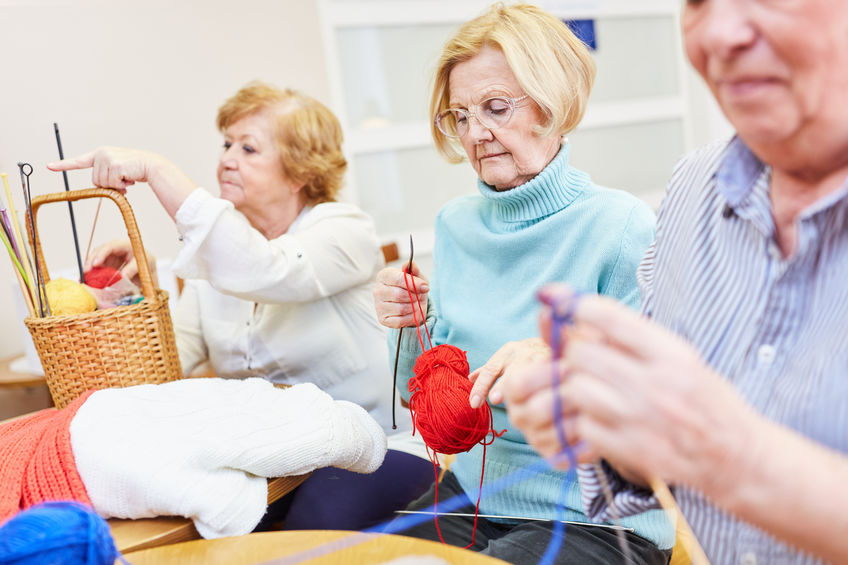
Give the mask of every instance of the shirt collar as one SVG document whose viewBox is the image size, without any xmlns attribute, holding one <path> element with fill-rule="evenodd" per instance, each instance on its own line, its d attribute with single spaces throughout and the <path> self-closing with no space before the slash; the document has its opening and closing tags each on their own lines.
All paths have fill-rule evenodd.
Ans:
<svg viewBox="0 0 848 565">
<path fill-rule="evenodd" d="M 770 177 L 771 168 L 759 159 L 738 136 L 734 136 L 729 143 L 722 157 L 715 175 L 718 190 L 723 196 L 728 204 L 737 214 L 744 213 L 746 208 L 753 207 L 758 208 L 765 206 L 769 215 L 771 214 L 771 205 L 768 195 L 770 182 L 763 182 L 763 176 Z M 811 205 L 801 213 L 800 218 L 809 217 L 832 206 L 844 198 L 848 206 L 848 178 L 841 188 Z"/>
<path fill-rule="evenodd" d="M 767 169 L 766 165 L 756 157 L 738 136 L 734 136 L 728 145 L 723 155 L 716 173 L 717 188 L 731 207 L 736 208 L 740 207 L 755 189 L 757 182 Z"/>
</svg>

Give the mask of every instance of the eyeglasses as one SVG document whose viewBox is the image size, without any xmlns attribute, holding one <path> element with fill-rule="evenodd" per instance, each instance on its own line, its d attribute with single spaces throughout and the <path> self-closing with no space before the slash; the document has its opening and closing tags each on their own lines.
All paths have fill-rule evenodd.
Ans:
<svg viewBox="0 0 848 565">
<path fill-rule="evenodd" d="M 516 98 L 496 97 L 486 99 L 477 106 L 477 111 L 473 113 L 469 110 L 457 108 L 449 108 L 436 115 L 434 120 L 437 127 L 446 137 L 458 138 L 464 136 L 468 131 L 470 117 L 475 117 L 481 125 L 489 129 L 495 129 L 505 126 L 511 118 L 519 102 L 529 96 L 525 95 Z"/>
</svg>

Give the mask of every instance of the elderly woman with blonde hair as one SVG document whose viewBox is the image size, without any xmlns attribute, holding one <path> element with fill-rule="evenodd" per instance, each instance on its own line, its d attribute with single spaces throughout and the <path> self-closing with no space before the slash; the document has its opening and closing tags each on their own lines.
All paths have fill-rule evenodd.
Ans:
<svg viewBox="0 0 848 565">
<path fill-rule="evenodd" d="M 221 106 L 216 123 L 225 140 L 217 169 L 220 198 L 197 186 L 169 160 L 151 152 L 105 147 L 49 166 L 54 170 L 93 168 L 92 179 L 97 186 L 125 189 L 136 182 L 147 182 L 180 231 L 183 246 L 173 262 L 173 270 L 186 281 L 175 315 L 177 345 L 184 373 L 188 373 L 199 363 L 207 359 L 218 376 L 233 378 L 260 377 L 279 384 L 314 383 L 337 400 L 353 401 L 367 410 L 389 435 L 389 452 L 380 470 L 368 477 L 333 468 L 321 469 L 272 510 L 263 528 L 284 517 L 286 529 L 361 529 L 380 522 L 424 491 L 432 482 L 432 469 L 420 443 L 410 435 L 411 421 L 403 420 L 396 431 L 391 429 L 392 399 L 389 368 L 384 351 L 384 329 L 377 323 L 370 292 L 377 272 L 385 265 L 371 218 L 353 205 L 336 201 L 347 165 L 341 147 L 343 136 L 339 121 L 326 106 L 308 96 L 262 83 L 250 83 Z M 126 277 L 136 273 L 128 242 L 111 242 L 94 254 L 91 264 L 123 264 Z M 387 480 L 403 474 L 405 481 Z"/>
<path fill-rule="evenodd" d="M 459 455 L 437 487 L 440 501 L 456 496 L 465 502 L 458 512 L 402 530 L 398 533 L 465 546 L 474 541 L 471 549 L 515 563 L 538 563 L 546 551 L 557 518 L 568 520 L 564 544 L 557 551 L 555 563 L 613 563 L 629 552 L 634 563 L 667 563 L 675 532 L 661 512 L 649 511 L 627 518 L 624 548 L 613 529 L 592 523 L 587 517 L 578 480 L 546 464 L 507 419 L 499 380 L 524 360 L 550 359 L 550 348 L 536 335 L 537 289 L 552 281 L 566 281 L 583 292 L 604 294 L 635 308 L 640 303 L 635 269 L 654 236 L 654 216 L 649 207 L 628 193 L 596 186 L 587 174 L 569 165 L 570 144 L 563 137 L 578 125 L 585 110 L 596 70 L 589 51 L 561 20 L 534 6 L 523 4 L 506 7 L 499 5 L 461 27 L 445 46 L 437 66 L 431 101 L 433 139 L 438 150 L 454 163 L 467 158 L 478 175 L 478 193 L 449 201 L 436 218 L 435 279 L 431 285 L 414 265 L 415 283 L 434 345 L 448 343 L 467 351 L 473 385 L 468 401 L 475 408 L 489 400 L 496 429 L 507 431 L 486 448 L 484 482 L 501 486 L 479 502 L 480 519 L 475 520 L 475 506 L 484 458 L 482 445 Z M 391 328 L 389 340 L 393 344 L 399 328 L 415 325 L 403 272 L 389 267 L 381 271 L 373 294 L 381 323 Z M 398 387 L 404 391 L 421 347 L 414 332 L 403 332 L 399 361 Z M 433 488 L 408 508 L 422 511 L 434 503 L 437 491 Z M 538 473 L 517 480 L 531 468 Z"/>
</svg>

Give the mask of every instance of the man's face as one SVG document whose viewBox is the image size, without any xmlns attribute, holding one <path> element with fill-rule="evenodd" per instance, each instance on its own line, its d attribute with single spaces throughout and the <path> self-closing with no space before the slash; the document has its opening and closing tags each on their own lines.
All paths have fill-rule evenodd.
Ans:
<svg viewBox="0 0 848 565">
<path fill-rule="evenodd" d="M 750 143 L 780 143 L 826 124 L 832 128 L 844 114 L 848 101 L 848 2 L 841 0 L 689 0 L 685 7 L 682 20 L 685 47 L 691 63 L 703 77 L 723 111 L 743 139 Z"/>
</svg>

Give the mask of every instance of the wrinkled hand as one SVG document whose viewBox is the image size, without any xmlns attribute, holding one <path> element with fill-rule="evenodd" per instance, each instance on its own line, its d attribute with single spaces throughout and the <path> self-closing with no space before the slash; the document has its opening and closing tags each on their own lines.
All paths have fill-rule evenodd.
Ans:
<svg viewBox="0 0 848 565">
<path fill-rule="evenodd" d="M 103 147 L 79 156 L 48 164 L 49 169 L 55 171 L 62 171 L 92 168 L 92 183 L 98 187 L 119 189 L 123 191 L 128 187 L 138 182 L 146 182 L 162 168 L 173 167 L 171 163 L 163 157 L 154 153 L 138 150 L 113 147 Z"/>
<path fill-rule="evenodd" d="M 611 299 L 597 296 L 583 296 L 577 303 L 573 313 L 575 325 L 564 348 L 563 359 L 555 366 L 560 372 L 561 384 L 558 391 L 551 391 L 551 364 L 525 367 L 519 377 L 509 380 L 505 392 L 510 418 L 542 455 L 552 455 L 560 451 L 551 417 L 553 394 L 560 394 L 565 407 L 564 424 L 567 437 L 584 439 L 591 449 L 579 458 L 585 462 L 600 454 L 615 466 L 628 469 L 643 477 L 661 477 L 675 482 L 716 487 L 734 481 L 732 476 L 749 463 L 745 460 L 751 451 L 750 432 L 756 428 L 755 414 L 730 384 L 706 365 L 695 350 L 681 338 Z M 569 300 L 568 291 L 556 286 L 547 301 L 555 307 Z M 539 318 L 543 336 L 549 336 L 550 309 Z"/>
<path fill-rule="evenodd" d="M 477 408 L 482 405 L 487 396 L 490 402 L 497 405 L 504 400 L 500 378 L 506 377 L 518 366 L 534 361 L 551 359 L 550 348 L 541 338 L 529 338 L 519 341 L 509 342 L 499 348 L 483 366 L 471 372 L 468 378 L 473 384 L 469 397 L 469 402 L 472 408 Z"/>
<path fill-rule="evenodd" d="M 427 309 L 427 294 L 429 290 L 429 283 L 420 273 L 418 266 L 413 262 L 410 274 L 414 277 L 415 290 L 417 290 L 417 296 L 413 290 L 413 281 L 407 277 L 407 283 L 404 282 L 404 276 L 407 266 L 405 265 L 403 270 L 392 267 L 386 267 L 379 272 L 373 293 L 375 306 L 379 322 L 386 327 L 398 329 L 404 327 L 415 326 L 415 318 L 413 314 L 413 304 L 410 300 L 410 292 L 412 292 L 412 297 L 420 302 L 421 310 L 415 304 L 415 314 L 419 324 L 423 322 L 421 312 L 426 315 Z M 410 285 L 408 293 L 406 284 Z"/>
<path fill-rule="evenodd" d="M 57 171 L 92 168 L 92 183 L 97 187 L 112 188 L 125 193 L 126 188 L 138 182 L 147 182 L 168 214 L 173 218 L 184 201 L 197 187 L 179 168 L 163 156 L 147 151 L 110 147 L 102 147 L 83 155 L 48 164 L 48 169 Z"/>
<path fill-rule="evenodd" d="M 122 277 L 139 287 L 141 286 L 137 263 L 129 240 L 123 239 L 116 239 L 100 246 L 95 250 L 86 262 L 85 267 L 86 271 L 94 267 L 108 267 L 119 271 Z M 148 261 L 154 286 L 158 287 L 155 256 L 146 251 Z"/>
<path fill-rule="evenodd" d="M 578 414 L 575 406 L 570 403 L 565 395 L 565 387 L 561 385 L 555 389 L 552 386 L 552 370 L 558 371 L 561 382 L 571 375 L 566 361 L 560 360 L 556 362 L 546 361 L 535 361 L 517 366 L 500 382 L 508 417 L 512 425 L 520 431 L 531 446 L 544 458 L 553 458 L 562 455 L 566 446 L 561 443 L 554 420 L 554 405 L 557 394 L 562 409 L 561 424 L 567 443 L 572 448 L 580 444 L 575 453 L 580 463 L 595 461 L 601 456 L 592 445 L 582 441 L 582 437 L 578 428 Z M 554 466 L 564 469 L 568 467 L 568 461 L 560 456 Z"/>
</svg>

